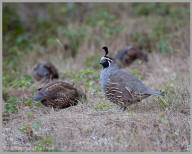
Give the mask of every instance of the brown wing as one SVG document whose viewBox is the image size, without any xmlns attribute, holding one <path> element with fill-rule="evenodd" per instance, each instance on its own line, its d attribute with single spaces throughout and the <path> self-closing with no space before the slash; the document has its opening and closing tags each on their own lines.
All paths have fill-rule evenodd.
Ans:
<svg viewBox="0 0 192 154">
<path fill-rule="evenodd" d="M 119 83 L 112 81 L 110 82 L 108 82 L 105 87 L 105 94 L 108 99 L 112 102 L 117 104 L 121 106 L 125 106 L 126 102 L 128 102 L 131 100 L 129 99 L 124 99 L 124 95 L 122 90 L 120 89 L 119 84 Z"/>
<path fill-rule="evenodd" d="M 77 89 L 73 87 L 74 86 L 70 84 L 62 81 L 56 81 L 58 82 L 53 82 L 48 84 L 48 85 L 42 88 L 46 91 L 48 91 L 54 93 L 55 96 L 62 97 L 69 97 L 71 95 L 75 95 L 73 96 L 77 95 Z"/>
<path fill-rule="evenodd" d="M 110 79 L 110 83 L 109 81 L 105 87 L 106 94 L 107 98 L 111 100 L 113 102 L 118 104 L 122 106 L 127 106 L 131 104 L 135 103 L 142 100 L 143 99 L 151 95 L 148 94 L 137 92 L 132 89 L 131 89 L 127 86 L 126 85 L 124 80 L 115 76 L 111 76 Z"/>
<path fill-rule="evenodd" d="M 54 107 L 62 108 L 77 104 L 76 103 L 79 98 L 79 96 L 76 88 L 75 88 L 70 84 L 65 82 L 59 81 L 56 82 L 54 82 L 50 83 L 41 89 L 40 91 L 44 91 L 45 97 L 45 103 L 47 103 L 47 105 L 50 105 Z"/>
</svg>

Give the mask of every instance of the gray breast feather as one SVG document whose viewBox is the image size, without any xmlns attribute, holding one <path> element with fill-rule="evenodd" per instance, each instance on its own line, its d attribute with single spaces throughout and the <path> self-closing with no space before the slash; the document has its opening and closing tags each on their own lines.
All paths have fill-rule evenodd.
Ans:
<svg viewBox="0 0 192 154">
<path fill-rule="evenodd" d="M 100 82 L 102 91 L 104 92 L 104 88 L 108 81 L 109 83 L 110 79 L 109 76 L 117 72 L 119 69 L 118 65 L 115 63 L 113 62 L 109 65 L 112 65 L 108 68 L 106 68 L 101 71 L 100 78 Z"/>
</svg>

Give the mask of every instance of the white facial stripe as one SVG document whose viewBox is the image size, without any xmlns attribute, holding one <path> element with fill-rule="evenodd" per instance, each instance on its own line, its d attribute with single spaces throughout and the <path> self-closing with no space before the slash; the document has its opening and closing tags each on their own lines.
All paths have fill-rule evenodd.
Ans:
<svg viewBox="0 0 192 154">
<path fill-rule="evenodd" d="M 112 62 L 112 60 L 106 57 L 102 57 L 101 60 L 107 59 L 109 62 Z"/>
<path fill-rule="evenodd" d="M 102 57 L 101 60 L 105 59 L 105 57 Z"/>
</svg>

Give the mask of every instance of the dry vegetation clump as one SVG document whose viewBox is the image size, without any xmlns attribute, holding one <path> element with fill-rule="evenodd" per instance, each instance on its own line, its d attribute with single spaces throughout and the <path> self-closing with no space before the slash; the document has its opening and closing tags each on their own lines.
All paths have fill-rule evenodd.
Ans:
<svg viewBox="0 0 192 154">
<path fill-rule="evenodd" d="M 3 151 L 34 151 L 38 152 L 51 151 L 87 151 L 102 152 L 107 151 L 111 152 L 160 151 L 190 151 L 190 110 L 189 77 L 189 4 L 178 3 L 168 4 L 163 3 L 161 4 L 152 3 L 140 4 L 112 4 L 108 5 L 91 3 L 87 4 L 76 4 L 70 3 L 69 5 L 63 4 L 47 4 L 39 6 L 33 5 L 37 13 L 43 11 L 37 19 L 32 13 L 27 15 L 31 7 L 17 4 L 15 8 L 19 8 L 20 18 L 25 21 L 26 27 L 37 35 L 31 38 L 30 44 L 24 39 L 32 34 L 30 34 L 15 36 L 16 39 L 20 36 L 20 40 L 10 43 L 10 31 L 5 31 L 5 35 L 3 55 L 4 56 L 3 69 L 3 116 L 2 145 Z M 115 55 L 118 50 L 126 45 L 131 45 L 134 44 L 138 45 L 141 49 L 148 53 L 148 63 L 142 63 L 138 60 L 124 70 L 131 72 L 152 89 L 165 92 L 165 97 L 150 97 L 137 104 L 130 106 L 129 109 L 123 112 L 117 105 L 110 102 L 103 95 L 100 88 L 99 77 L 101 69 L 99 65 L 100 57 L 104 55 L 101 49 L 103 45 L 109 46 L 110 56 Z M 36 92 L 34 79 L 30 75 L 32 66 L 42 60 L 51 62 L 58 68 L 60 79 L 72 83 L 86 93 L 87 101 L 82 100 L 75 106 L 60 110 L 45 106 L 40 103 L 24 102 L 26 98 L 31 96 Z M 18 23 L 13 29 L 21 27 Z M 34 21 L 34 25 L 29 24 L 30 20 Z M 82 18 L 79 18 L 78 14 L 82 14 Z M 42 21 L 42 17 L 47 20 Z M 29 44 L 33 48 L 28 48 Z M 20 12 L 26 12 L 25 15 Z M 29 60 L 20 60 L 23 58 Z"/>
</svg>

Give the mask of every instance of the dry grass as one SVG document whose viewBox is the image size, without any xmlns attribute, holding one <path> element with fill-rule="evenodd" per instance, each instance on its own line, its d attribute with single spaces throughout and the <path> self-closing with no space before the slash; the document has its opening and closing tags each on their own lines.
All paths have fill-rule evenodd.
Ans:
<svg viewBox="0 0 192 154">
<path fill-rule="evenodd" d="M 4 122 L 2 135 L 3 137 L 3 151 L 49 151 L 53 150 L 64 151 L 123 151 L 127 152 L 132 151 L 190 151 L 190 111 L 189 84 L 189 72 L 188 67 L 189 45 L 188 24 L 184 29 L 184 37 L 177 38 L 185 44 L 179 46 L 177 42 L 173 42 L 181 52 L 176 54 L 169 55 L 157 53 L 155 50 L 149 56 L 149 62 L 142 64 L 135 63 L 125 70 L 129 71 L 134 70 L 140 71 L 144 78 L 143 82 L 151 88 L 156 90 L 165 89 L 169 86 L 173 87 L 174 92 L 170 93 L 163 98 L 165 105 L 171 99 L 172 104 L 169 104 L 169 109 L 164 110 L 160 102 L 160 98 L 154 97 L 150 97 L 137 104 L 133 105 L 127 110 L 123 112 L 118 106 L 106 100 L 101 92 L 92 93 L 84 87 L 84 83 L 79 83 L 79 85 L 87 94 L 88 102 L 79 102 L 79 105 L 60 110 L 56 110 L 42 105 L 39 107 L 30 107 L 21 102 L 18 107 L 18 113 L 9 115 L 8 120 Z M 26 56 L 30 58 L 25 63 L 22 73 L 26 72 L 30 74 L 30 67 L 39 60 L 50 60 L 58 69 L 60 73 L 74 71 L 81 69 L 87 69 L 83 63 L 88 57 L 97 53 L 102 56 L 104 52 L 99 49 L 104 44 L 100 43 L 98 48 L 97 43 L 89 43 L 89 40 L 85 38 L 80 48 L 76 59 L 69 58 L 63 59 L 63 49 L 59 48 L 54 53 L 50 53 L 40 58 L 33 51 Z M 145 22 L 145 18 L 129 18 L 128 21 L 126 15 L 122 13 L 122 19 L 118 19 L 127 25 L 124 32 L 111 38 L 105 43 L 108 45 L 112 56 L 121 47 L 127 44 L 128 37 L 135 28 L 139 31 L 145 30 L 149 32 L 153 25 Z M 39 129 L 36 130 L 32 128 L 38 120 L 40 122 Z M 99 103 L 110 105 L 102 108 L 97 108 Z M 51 138 L 54 140 L 42 143 L 46 138 Z M 64 79 L 67 81 L 72 81 L 75 79 Z M 99 29 L 93 30 L 99 33 Z M 58 36 L 60 40 L 65 39 Z M 101 86 L 97 82 L 97 87 Z M 142 24 L 142 28 L 138 26 Z"/>
<path fill-rule="evenodd" d="M 76 106 L 58 111 L 43 106 L 30 109 L 28 106 L 20 106 L 19 113 L 15 115 L 11 115 L 10 120 L 3 128 L 3 140 L 4 138 L 3 149 L 6 151 L 33 151 L 37 140 L 44 139 L 48 137 L 54 138 L 54 142 L 50 145 L 57 149 L 65 151 L 189 151 L 190 137 L 189 120 L 189 108 L 188 87 L 185 79 L 182 84 L 181 81 L 173 83 L 175 87 L 177 86 L 182 89 L 183 94 L 186 98 L 181 99 L 182 98 L 172 95 L 173 99 L 179 99 L 181 106 L 175 110 L 175 106 L 172 110 L 163 111 L 160 106 L 157 98 L 151 97 L 136 105 L 131 106 L 129 110 L 124 112 L 119 109 L 119 107 L 104 99 L 103 94 L 99 93 L 93 95 L 88 93 L 88 102 L 84 104 L 80 103 Z M 153 76 L 146 76 L 147 79 L 143 81 L 155 89 L 157 89 L 165 87 L 175 75 L 173 68 L 171 68 L 172 64 L 169 60 L 164 58 L 164 63 L 167 61 L 166 65 L 169 70 L 169 74 L 166 70 L 161 72 L 155 71 L 155 67 L 150 69 L 145 66 L 143 70 L 147 69 L 153 72 Z M 40 129 L 37 131 L 33 131 L 32 135 L 29 135 L 25 132 L 19 130 L 19 128 L 26 125 L 33 126 L 36 121 L 41 120 Z M 103 110 L 96 110 L 94 107 L 100 102 L 111 106 Z M 28 111 L 32 113 L 32 117 L 27 116 Z M 155 56 L 152 60 L 156 61 Z M 160 64 L 156 67 L 162 67 Z M 183 70 L 182 66 L 179 71 Z M 161 79 L 157 77 L 161 75 Z M 156 84 L 158 78 L 158 84 Z"/>
</svg>

